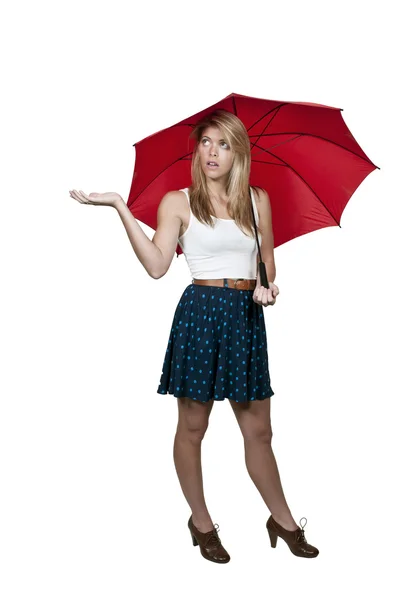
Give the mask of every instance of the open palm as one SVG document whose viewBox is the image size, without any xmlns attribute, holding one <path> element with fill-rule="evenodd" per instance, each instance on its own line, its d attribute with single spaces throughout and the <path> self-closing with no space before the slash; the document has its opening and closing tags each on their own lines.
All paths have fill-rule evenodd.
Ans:
<svg viewBox="0 0 398 600">
<path fill-rule="evenodd" d="M 71 197 L 79 202 L 84 204 L 88 204 L 110 206 L 114 206 L 116 201 L 122 200 L 121 196 L 115 192 L 99 193 L 95 193 L 93 192 L 88 195 L 81 190 L 78 191 L 74 189 L 69 191 Z"/>
</svg>

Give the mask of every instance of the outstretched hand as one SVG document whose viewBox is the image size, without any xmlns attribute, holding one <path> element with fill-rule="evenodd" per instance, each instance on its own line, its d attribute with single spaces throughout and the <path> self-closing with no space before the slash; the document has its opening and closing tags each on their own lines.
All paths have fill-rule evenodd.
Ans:
<svg viewBox="0 0 398 600">
<path fill-rule="evenodd" d="M 253 293 L 253 301 L 260 305 L 264 306 L 273 305 L 275 304 L 277 295 L 279 294 L 279 290 L 278 286 L 271 282 L 269 282 L 269 289 L 262 286 L 257 285 Z"/>
<path fill-rule="evenodd" d="M 79 202 L 83 204 L 88 204 L 110 206 L 114 207 L 116 202 L 123 199 L 120 195 L 114 192 L 102 193 L 103 194 L 93 192 L 88 195 L 81 190 L 78 191 L 74 189 L 69 191 L 71 197 L 75 199 Z"/>
</svg>

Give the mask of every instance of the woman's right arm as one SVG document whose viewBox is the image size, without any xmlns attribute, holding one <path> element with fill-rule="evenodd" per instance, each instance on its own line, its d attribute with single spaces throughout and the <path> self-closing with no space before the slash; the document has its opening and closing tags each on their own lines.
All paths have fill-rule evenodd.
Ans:
<svg viewBox="0 0 398 600">
<path fill-rule="evenodd" d="M 178 241 L 179 233 L 182 221 L 180 215 L 181 198 L 179 192 L 172 191 L 165 194 L 159 205 L 157 213 L 157 228 L 154 236 L 151 241 L 141 227 L 122 198 L 116 201 L 114 205 L 124 225 L 131 244 L 138 258 L 150 276 L 157 280 L 167 273 L 174 255 Z"/>
</svg>

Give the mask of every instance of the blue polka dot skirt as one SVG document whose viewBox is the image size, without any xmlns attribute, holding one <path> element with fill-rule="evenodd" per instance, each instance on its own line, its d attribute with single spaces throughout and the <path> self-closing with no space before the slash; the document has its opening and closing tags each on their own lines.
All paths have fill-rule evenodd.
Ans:
<svg viewBox="0 0 398 600">
<path fill-rule="evenodd" d="M 263 310 L 262 306 L 253 301 L 253 290 L 238 290 L 234 288 L 213 286 L 205 286 L 191 283 L 184 290 L 176 308 L 172 324 L 157 394 L 171 394 L 177 397 L 188 397 L 201 402 L 229 399 L 238 402 L 261 400 L 273 396 L 268 367 L 267 341 Z"/>
</svg>

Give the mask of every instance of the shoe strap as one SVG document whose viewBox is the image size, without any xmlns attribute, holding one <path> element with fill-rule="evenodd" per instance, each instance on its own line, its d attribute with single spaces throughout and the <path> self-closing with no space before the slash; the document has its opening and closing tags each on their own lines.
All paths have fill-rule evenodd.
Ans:
<svg viewBox="0 0 398 600">
<path fill-rule="evenodd" d="M 217 548 L 221 545 L 221 541 L 218 535 L 219 527 L 219 526 L 216 522 L 214 525 L 214 529 L 211 531 L 206 539 L 205 543 L 206 547 L 211 540 Z"/>
<path fill-rule="evenodd" d="M 307 519 L 304 517 L 302 517 L 299 522 L 301 529 L 302 530 L 299 530 L 296 541 L 299 543 L 307 543 L 304 532 L 304 527 L 307 523 Z M 305 519 L 305 525 L 301 526 L 301 520 L 304 519 Z"/>
</svg>

